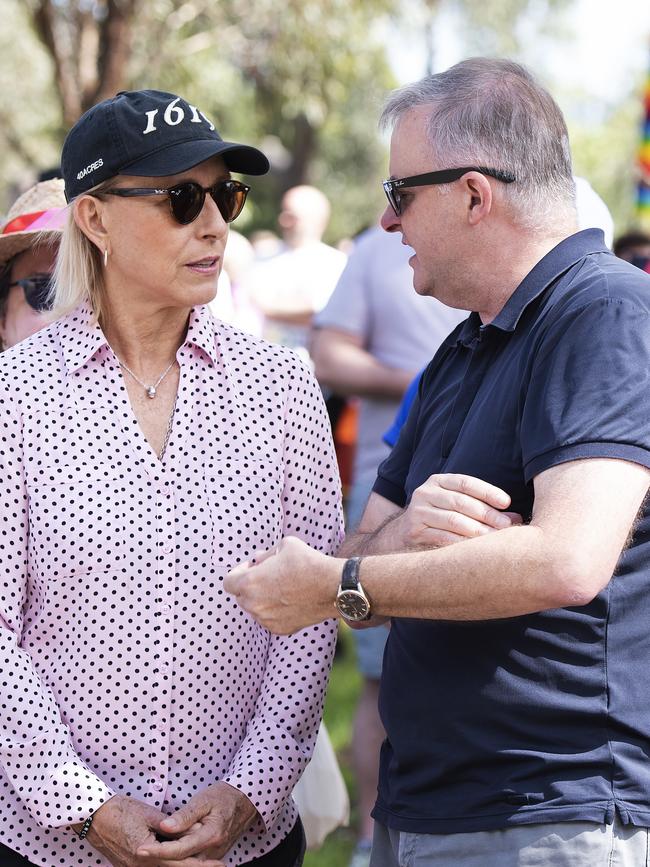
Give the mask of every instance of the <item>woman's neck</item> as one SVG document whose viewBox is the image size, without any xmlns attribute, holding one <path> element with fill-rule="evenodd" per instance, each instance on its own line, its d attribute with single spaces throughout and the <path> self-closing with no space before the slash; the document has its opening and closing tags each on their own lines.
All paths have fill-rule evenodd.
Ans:
<svg viewBox="0 0 650 867">
<path fill-rule="evenodd" d="M 107 340 L 120 362 L 124 363 L 142 378 L 159 374 L 162 369 L 172 362 L 178 349 L 183 343 L 186 336 L 190 310 L 185 308 L 162 308 L 152 311 L 148 304 L 139 309 L 132 306 L 117 308 L 107 305 L 100 321 L 100 325 Z"/>
</svg>

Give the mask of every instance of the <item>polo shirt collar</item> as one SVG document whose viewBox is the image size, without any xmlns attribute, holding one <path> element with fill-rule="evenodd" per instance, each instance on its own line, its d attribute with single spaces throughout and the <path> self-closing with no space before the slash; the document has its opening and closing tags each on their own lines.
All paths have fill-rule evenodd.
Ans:
<svg viewBox="0 0 650 867">
<path fill-rule="evenodd" d="M 94 316 L 92 309 L 88 303 L 84 303 L 56 322 L 66 371 L 69 375 L 79 369 L 104 346 L 108 346 L 108 342 Z M 213 366 L 217 364 L 217 353 L 215 337 L 215 323 L 207 305 L 191 309 L 187 335 L 185 344 L 191 343 L 201 349 L 209 358 Z"/>
<path fill-rule="evenodd" d="M 542 294 L 546 288 L 585 256 L 594 253 L 610 253 L 604 241 L 604 233 L 599 229 L 586 229 L 567 237 L 551 250 L 531 269 L 490 325 L 502 331 L 513 332 L 528 305 Z"/>
</svg>

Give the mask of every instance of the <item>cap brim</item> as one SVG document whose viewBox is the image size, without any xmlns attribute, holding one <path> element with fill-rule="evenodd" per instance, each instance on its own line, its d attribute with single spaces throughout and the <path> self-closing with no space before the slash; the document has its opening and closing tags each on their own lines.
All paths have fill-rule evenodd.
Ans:
<svg viewBox="0 0 650 867">
<path fill-rule="evenodd" d="M 141 160 L 137 160 L 121 168 L 119 174 L 130 174 L 145 177 L 158 177 L 174 175 L 188 170 L 213 156 L 222 156 L 229 170 L 250 175 L 262 175 L 268 172 L 270 167 L 267 157 L 259 150 L 251 146 L 209 139 L 178 142 L 150 155 Z"/>
</svg>

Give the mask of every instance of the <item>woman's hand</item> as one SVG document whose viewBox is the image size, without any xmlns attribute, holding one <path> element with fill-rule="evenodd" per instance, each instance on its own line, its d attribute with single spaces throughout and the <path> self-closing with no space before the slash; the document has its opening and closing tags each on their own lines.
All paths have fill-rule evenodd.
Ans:
<svg viewBox="0 0 650 867">
<path fill-rule="evenodd" d="M 137 850 L 138 864 L 160 867 L 189 867 L 196 864 L 202 867 L 224 867 L 219 859 L 223 857 L 245 830 L 253 824 L 257 816 L 256 809 L 247 797 L 238 790 L 224 782 L 219 782 L 196 794 L 178 811 L 160 823 L 160 833 L 177 839 L 160 842 L 147 840 Z"/>
<path fill-rule="evenodd" d="M 163 819 L 168 818 L 161 811 L 136 799 L 120 795 L 116 795 L 103 804 L 95 813 L 87 841 L 115 867 L 140 867 L 144 863 L 136 854 L 140 847 L 156 841 L 156 834 Z M 82 825 L 75 825 L 75 830 L 79 831 Z"/>
</svg>

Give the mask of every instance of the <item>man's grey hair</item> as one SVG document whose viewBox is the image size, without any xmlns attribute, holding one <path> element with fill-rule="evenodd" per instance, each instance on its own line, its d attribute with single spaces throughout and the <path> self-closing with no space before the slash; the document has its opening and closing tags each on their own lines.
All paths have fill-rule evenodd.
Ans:
<svg viewBox="0 0 650 867">
<path fill-rule="evenodd" d="M 512 172 L 516 179 L 514 183 L 502 185 L 504 197 L 518 223 L 529 229 L 539 229 L 575 216 L 575 193 L 567 128 L 561 111 L 552 97 L 525 67 L 506 59 L 472 58 L 461 62 L 442 73 L 429 76 L 390 93 L 380 119 L 381 128 L 394 127 L 403 115 L 413 108 L 426 105 L 431 107 L 428 132 L 435 164 L 430 169 L 475 165 Z"/>
</svg>

